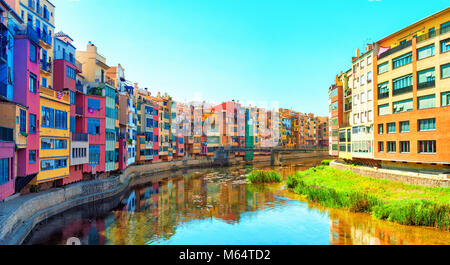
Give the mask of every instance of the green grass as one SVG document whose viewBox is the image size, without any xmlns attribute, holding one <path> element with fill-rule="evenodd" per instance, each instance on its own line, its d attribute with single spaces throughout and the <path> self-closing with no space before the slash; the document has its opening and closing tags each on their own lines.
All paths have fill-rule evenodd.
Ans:
<svg viewBox="0 0 450 265">
<path fill-rule="evenodd" d="M 450 188 L 441 188 L 425 187 L 405 184 L 386 180 L 382 180 L 359 176 L 351 171 L 342 171 L 326 166 L 321 166 L 301 172 L 298 172 L 287 178 L 287 187 L 298 194 L 306 195 L 308 199 L 330 207 L 343 208 L 349 209 L 350 211 L 371 213 L 375 217 L 381 219 L 409 225 L 418 225 L 438 227 L 442 229 L 450 230 Z"/>
<path fill-rule="evenodd" d="M 276 171 L 272 170 L 253 170 L 247 175 L 247 179 L 252 183 L 268 183 L 281 182 L 282 178 L 280 174 Z"/>
<path fill-rule="evenodd" d="M 330 163 L 331 162 L 334 160 L 322 160 L 321 163 L 321 165 L 326 165 L 327 167 Z"/>
</svg>

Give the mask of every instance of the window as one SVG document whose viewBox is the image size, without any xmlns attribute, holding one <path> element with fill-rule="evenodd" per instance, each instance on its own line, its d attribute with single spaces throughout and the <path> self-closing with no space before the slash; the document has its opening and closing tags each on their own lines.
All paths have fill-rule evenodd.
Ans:
<svg viewBox="0 0 450 265">
<path fill-rule="evenodd" d="M 373 100 L 373 91 L 371 90 L 370 89 L 367 93 L 367 101 L 369 101 Z"/>
<path fill-rule="evenodd" d="M 54 169 L 54 164 L 55 160 L 42 160 L 41 163 L 41 171 L 50 170 Z"/>
<path fill-rule="evenodd" d="M 421 153 L 436 153 L 436 141 L 434 140 L 428 140 L 426 141 L 418 141 L 418 152 Z"/>
<path fill-rule="evenodd" d="M 449 64 L 441 65 L 441 79 L 448 78 L 450 77 L 450 62 Z"/>
<path fill-rule="evenodd" d="M 400 132 L 402 133 L 409 132 L 410 130 L 410 125 L 409 121 L 402 121 L 404 122 L 400 122 Z"/>
<path fill-rule="evenodd" d="M 100 133 L 100 121 L 99 119 L 89 118 L 88 121 L 88 133 L 92 135 L 99 135 Z"/>
<path fill-rule="evenodd" d="M 384 142 L 378 142 L 378 152 L 384 152 Z"/>
<path fill-rule="evenodd" d="M 410 151 L 410 142 L 408 141 L 400 141 L 400 153 L 409 153 Z"/>
<path fill-rule="evenodd" d="M 76 93 L 72 91 L 70 91 L 70 103 L 71 105 L 75 105 L 76 103 Z"/>
<path fill-rule="evenodd" d="M 95 110 L 100 110 L 100 101 L 99 99 L 89 98 L 88 99 L 88 108 Z"/>
<path fill-rule="evenodd" d="M 432 119 L 426 119 L 420 120 L 418 121 L 418 125 L 419 131 L 428 131 L 435 130 L 436 128 L 436 122 L 435 118 L 430 118 Z"/>
<path fill-rule="evenodd" d="M 413 99 L 407 99 L 409 100 L 405 100 L 396 102 L 393 103 L 393 113 L 399 113 L 403 112 L 412 111 L 413 109 Z"/>
<path fill-rule="evenodd" d="M 31 164 L 36 162 L 36 150 L 29 150 L 29 163 Z"/>
<path fill-rule="evenodd" d="M 35 45 L 31 43 L 30 44 L 30 61 L 34 63 L 38 62 L 37 61 L 37 49 Z"/>
<path fill-rule="evenodd" d="M 388 71 L 389 69 L 389 62 L 385 62 L 385 63 L 378 65 L 378 74 L 381 74 Z"/>
<path fill-rule="evenodd" d="M 387 132 L 390 133 L 396 133 L 396 123 L 388 123 L 387 126 Z"/>
<path fill-rule="evenodd" d="M 22 134 L 26 134 L 26 111 L 21 109 L 20 110 L 20 133 Z"/>
<path fill-rule="evenodd" d="M 0 159 L 0 185 L 7 183 L 10 179 L 10 165 L 9 158 L 2 158 L 4 159 Z"/>
<path fill-rule="evenodd" d="M 417 54 L 418 60 L 420 60 L 429 57 L 433 56 L 434 54 L 435 47 L 434 44 L 433 44 L 426 46 L 422 48 L 417 49 Z"/>
<path fill-rule="evenodd" d="M 389 95 L 389 88 L 388 86 L 389 82 L 385 82 L 378 85 L 378 94 L 379 98 L 381 98 L 388 97 Z"/>
<path fill-rule="evenodd" d="M 368 72 L 367 75 L 367 83 L 373 82 L 372 81 L 372 72 Z"/>
<path fill-rule="evenodd" d="M 396 90 L 399 90 L 403 88 L 410 87 L 413 85 L 412 80 L 413 82 L 412 74 L 411 74 L 393 80 L 393 86 L 394 96 Z"/>
<path fill-rule="evenodd" d="M 332 110 L 336 110 L 338 107 L 338 102 L 336 101 L 334 102 L 332 102 L 331 108 Z"/>
<path fill-rule="evenodd" d="M 67 140 L 65 139 L 54 139 L 54 149 L 67 149 Z"/>
<path fill-rule="evenodd" d="M 368 56 L 367 59 L 367 65 L 373 64 L 372 63 L 372 56 Z"/>
<path fill-rule="evenodd" d="M 378 106 L 379 110 L 378 109 L 379 113 L 379 116 L 387 115 L 390 114 L 389 108 L 389 104 L 386 104 Z"/>
<path fill-rule="evenodd" d="M 387 144 L 387 152 L 391 153 L 395 153 L 396 151 L 396 142 L 394 141 L 388 141 Z"/>
<path fill-rule="evenodd" d="M 55 110 L 55 122 L 54 127 L 58 129 L 67 129 L 67 112 L 58 110 Z"/>
<path fill-rule="evenodd" d="M 383 134 L 383 128 L 384 128 L 383 124 L 378 124 L 378 134 Z"/>
<path fill-rule="evenodd" d="M 76 79 L 76 71 L 71 67 L 67 65 L 66 68 L 66 76 L 74 80 Z"/>
<path fill-rule="evenodd" d="M 450 37 L 449 39 L 443 40 L 439 43 L 441 43 L 441 53 L 446 53 L 444 52 L 450 51 Z"/>
<path fill-rule="evenodd" d="M 89 164 L 94 165 L 99 165 L 100 163 L 100 145 L 90 145 L 89 148 Z"/>
<path fill-rule="evenodd" d="M 32 114 L 29 114 L 29 133 L 32 134 L 36 134 L 36 115 Z"/>
<path fill-rule="evenodd" d="M 29 81 L 29 90 L 30 92 L 35 93 L 37 92 L 37 79 L 36 75 L 35 75 L 31 73 L 30 72 Z"/>
<path fill-rule="evenodd" d="M 408 53 L 393 59 L 393 69 L 397 68 L 410 63 L 412 62 L 412 52 L 410 52 Z"/>
<path fill-rule="evenodd" d="M 430 95 L 421 97 L 418 98 L 418 109 L 427 109 L 436 107 L 436 98 L 435 94 Z"/>
<path fill-rule="evenodd" d="M 153 120 L 148 118 L 146 120 L 146 127 L 151 128 L 152 128 L 153 122 Z"/>
<path fill-rule="evenodd" d="M 442 93 L 441 94 L 441 105 L 442 107 L 446 106 L 450 106 L 450 92 L 444 92 Z"/>
<path fill-rule="evenodd" d="M 435 70 L 434 68 L 430 68 L 430 69 L 423 70 L 418 72 L 418 86 L 419 88 L 424 87 L 430 87 L 428 86 L 423 86 L 434 81 L 435 81 Z"/>
<path fill-rule="evenodd" d="M 66 168 L 67 166 L 67 159 L 58 159 L 54 160 L 54 168 L 57 169 L 62 168 Z"/>
<path fill-rule="evenodd" d="M 44 77 L 42 77 L 42 83 L 41 84 L 43 87 L 47 87 L 47 79 Z"/>
<path fill-rule="evenodd" d="M 42 113 L 41 121 L 42 119 L 41 125 L 42 127 L 53 128 L 54 126 L 54 110 L 50 108 L 43 106 L 42 105 L 41 115 Z"/>
</svg>

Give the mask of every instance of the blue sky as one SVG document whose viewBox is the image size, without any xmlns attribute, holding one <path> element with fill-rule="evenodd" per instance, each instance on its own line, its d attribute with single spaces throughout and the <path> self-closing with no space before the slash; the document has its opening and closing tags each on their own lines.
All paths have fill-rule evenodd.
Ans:
<svg viewBox="0 0 450 265">
<path fill-rule="evenodd" d="M 50 0 L 55 5 L 56 31 L 62 30 L 74 39 L 74 45 L 83 51 L 88 41 L 92 41 L 106 57 L 109 66 L 120 64 L 125 67 L 126 78 L 150 89 L 153 93 L 157 91 L 166 92 L 181 101 L 196 99 L 211 101 L 239 100 L 244 103 L 273 106 L 277 103 L 282 107 L 304 112 L 312 112 L 319 115 L 328 115 L 328 88 L 338 72 L 348 70 L 356 48 L 364 48 L 366 43 L 376 41 L 408 25 L 449 6 L 449 0 L 427 0 L 425 6 L 424 1 L 406 0 L 366 0 L 320 1 L 280 0 L 276 1 L 256 0 L 62 0 Z"/>
</svg>

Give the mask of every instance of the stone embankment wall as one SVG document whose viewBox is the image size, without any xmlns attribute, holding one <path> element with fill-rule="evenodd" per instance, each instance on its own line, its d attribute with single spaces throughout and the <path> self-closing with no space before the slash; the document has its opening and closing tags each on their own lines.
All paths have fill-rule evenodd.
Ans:
<svg viewBox="0 0 450 265">
<path fill-rule="evenodd" d="M 188 159 L 150 164 L 138 165 L 133 165 L 124 170 L 120 175 L 110 177 L 106 179 L 86 181 L 73 184 L 59 188 L 55 188 L 44 192 L 23 195 L 6 202 L 0 203 L 0 244 L 21 244 L 34 227 L 42 221 L 52 216 L 70 209 L 87 203 L 122 195 L 128 188 L 132 179 L 142 175 L 149 175 L 161 172 L 187 169 L 194 168 L 211 168 L 217 166 L 212 158 L 206 159 Z M 327 152 L 314 152 L 308 153 L 282 154 L 282 161 L 286 161 L 295 159 L 325 157 Z M 270 164 L 270 155 L 268 156 L 255 156 L 253 163 L 266 163 Z M 229 158 L 229 165 L 239 165 L 248 163 L 240 157 Z"/>
<path fill-rule="evenodd" d="M 344 164 L 339 162 L 334 161 L 330 163 L 331 167 L 341 170 L 349 170 L 359 175 L 373 178 L 390 180 L 400 182 L 407 184 L 435 187 L 450 187 L 450 176 L 446 174 L 428 174 L 388 169 L 376 168 L 361 166 L 352 166 Z"/>
</svg>

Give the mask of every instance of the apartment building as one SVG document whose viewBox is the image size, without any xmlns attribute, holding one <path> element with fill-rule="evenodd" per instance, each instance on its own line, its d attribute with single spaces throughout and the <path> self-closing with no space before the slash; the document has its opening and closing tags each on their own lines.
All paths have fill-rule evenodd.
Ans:
<svg viewBox="0 0 450 265">
<path fill-rule="evenodd" d="M 450 117 L 449 113 L 450 81 L 450 7 L 396 32 L 382 39 L 376 43 L 375 51 L 378 55 L 374 58 L 373 71 L 377 73 L 374 79 L 376 90 L 374 101 L 375 114 L 374 119 L 374 134 L 375 148 L 374 157 L 385 166 L 415 168 L 419 166 L 423 168 L 428 167 L 442 167 L 443 164 L 448 165 L 450 161 Z"/>
<path fill-rule="evenodd" d="M 333 156 L 338 156 L 340 151 L 339 144 L 339 131 L 340 125 L 343 121 L 343 86 L 342 77 L 343 73 L 336 76 L 334 84 L 328 89 L 329 97 L 329 118 L 330 122 L 329 141 L 329 154 Z"/>
<path fill-rule="evenodd" d="M 82 115 L 76 122 L 77 132 L 84 133 L 88 133 L 89 143 L 89 164 L 86 170 L 87 173 L 95 174 L 114 170 L 115 166 L 115 127 L 116 123 L 115 114 L 115 88 L 112 80 L 106 78 L 106 72 L 109 67 L 106 63 L 106 59 L 103 55 L 99 54 L 95 45 L 89 42 L 86 47 L 86 51 L 76 50 L 76 58 L 82 66 L 82 72 L 79 77 L 79 86 L 82 91 L 77 99 L 77 106 L 81 106 L 80 111 Z"/>
<path fill-rule="evenodd" d="M 351 77 L 348 82 L 349 86 L 348 90 L 352 95 L 350 123 L 352 132 L 351 135 L 351 141 L 352 149 L 350 158 L 359 159 L 373 159 L 373 152 L 374 148 L 373 139 L 373 124 L 374 120 L 373 99 L 374 84 L 373 79 L 373 59 L 375 55 L 373 51 L 373 45 L 369 44 L 366 48 L 366 52 L 364 54 L 360 54 L 360 50 L 357 48 L 356 57 L 352 57 L 352 68 Z M 345 105 L 344 110 L 346 110 Z"/>
</svg>

